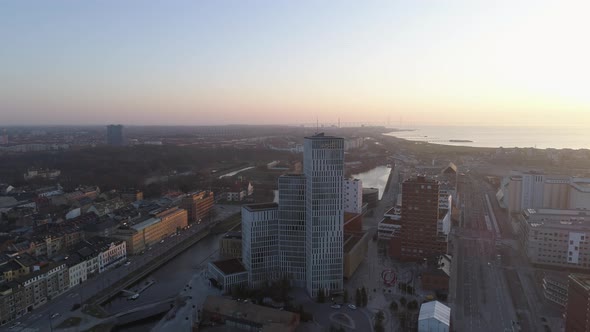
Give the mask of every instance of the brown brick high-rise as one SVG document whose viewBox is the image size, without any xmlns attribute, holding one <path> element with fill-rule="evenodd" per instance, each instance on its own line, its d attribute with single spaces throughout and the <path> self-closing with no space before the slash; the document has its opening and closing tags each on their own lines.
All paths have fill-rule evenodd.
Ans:
<svg viewBox="0 0 590 332">
<path fill-rule="evenodd" d="M 439 219 L 439 185 L 437 181 L 427 179 L 421 175 L 415 178 L 407 180 L 402 184 L 402 191 L 401 228 L 398 235 L 392 239 L 390 250 L 394 257 L 403 260 L 414 261 L 433 256 L 446 253 L 446 242 L 439 239 L 438 235 L 437 226 Z"/>
<path fill-rule="evenodd" d="M 565 314 L 565 331 L 570 332 L 581 332 L 590 331 L 590 276 L 579 274 L 571 274 L 568 278 L 568 296 Z"/>
</svg>

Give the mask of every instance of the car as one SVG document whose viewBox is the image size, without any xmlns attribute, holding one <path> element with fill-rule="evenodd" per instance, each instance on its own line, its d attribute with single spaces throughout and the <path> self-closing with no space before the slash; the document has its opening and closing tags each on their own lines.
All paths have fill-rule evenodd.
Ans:
<svg viewBox="0 0 590 332">
<path fill-rule="evenodd" d="M 14 329 L 20 325 L 21 323 L 22 322 L 17 322 L 11 326 L 10 329 Z"/>
<path fill-rule="evenodd" d="M 128 266 L 131 264 L 131 261 L 128 261 L 123 265 Z"/>
<path fill-rule="evenodd" d="M 337 304 L 333 304 L 332 306 L 331 304 L 331 308 L 336 309 L 340 309 L 341 307 L 341 306 Z"/>
<path fill-rule="evenodd" d="M 60 316 L 60 313 L 55 313 L 51 315 L 51 319 L 52 319 L 56 318 Z"/>
<path fill-rule="evenodd" d="M 164 239 L 163 238 L 160 242 L 160 243 L 164 243 Z"/>
<path fill-rule="evenodd" d="M 358 308 L 353 304 L 348 304 L 348 308 L 355 310 Z"/>
<path fill-rule="evenodd" d="M 135 300 L 139 298 L 139 294 L 137 293 L 133 294 L 132 296 L 128 297 L 128 300 Z"/>
</svg>

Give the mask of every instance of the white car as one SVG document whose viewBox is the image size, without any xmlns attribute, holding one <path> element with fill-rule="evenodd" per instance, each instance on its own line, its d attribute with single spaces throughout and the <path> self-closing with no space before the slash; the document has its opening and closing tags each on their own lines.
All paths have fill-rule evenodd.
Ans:
<svg viewBox="0 0 590 332">
<path fill-rule="evenodd" d="M 128 266 L 131 264 L 131 261 L 128 261 L 123 265 Z"/>
<path fill-rule="evenodd" d="M 333 304 L 332 306 L 331 304 L 331 308 L 336 309 L 340 309 L 341 307 L 341 306 L 337 304 Z"/>
<path fill-rule="evenodd" d="M 348 304 L 348 308 L 355 310 L 358 308 L 353 304 Z"/>
<path fill-rule="evenodd" d="M 56 318 L 60 316 L 60 313 L 55 313 L 51 315 L 51 319 L 52 319 Z"/>
</svg>

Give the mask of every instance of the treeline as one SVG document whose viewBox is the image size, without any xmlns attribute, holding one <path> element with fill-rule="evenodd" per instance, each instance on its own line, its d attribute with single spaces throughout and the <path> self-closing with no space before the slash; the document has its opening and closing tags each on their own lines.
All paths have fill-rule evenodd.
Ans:
<svg viewBox="0 0 590 332">
<path fill-rule="evenodd" d="M 100 147 L 60 152 L 41 152 L 2 156 L 0 171 L 0 182 L 8 183 L 16 186 L 25 184 L 23 176 L 27 169 L 34 168 L 57 169 L 61 170 L 61 175 L 58 181 L 66 188 L 81 185 L 98 185 L 104 190 L 127 188 L 132 187 L 143 189 L 145 180 L 149 177 L 158 176 L 168 176 L 177 173 L 192 172 L 188 177 L 171 177 L 168 182 L 176 186 L 186 182 L 197 183 L 208 180 L 211 169 L 221 169 L 242 164 L 256 165 L 274 160 L 285 160 L 293 157 L 291 153 L 268 150 L 221 148 L 217 149 L 201 148 L 193 146 L 166 146 Z"/>
</svg>

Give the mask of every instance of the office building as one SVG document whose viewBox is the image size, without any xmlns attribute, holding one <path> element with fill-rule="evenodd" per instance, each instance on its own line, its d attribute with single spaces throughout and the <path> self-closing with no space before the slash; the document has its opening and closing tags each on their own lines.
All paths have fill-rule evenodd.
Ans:
<svg viewBox="0 0 590 332">
<path fill-rule="evenodd" d="M 190 193 L 183 197 L 181 203 L 180 207 L 186 210 L 188 215 L 188 221 L 190 225 L 194 223 L 198 224 L 207 220 L 211 215 L 213 208 L 214 201 L 215 201 L 213 192 L 209 191 L 200 191 L 198 192 Z"/>
<path fill-rule="evenodd" d="M 335 292 L 341 292 L 343 288 L 343 213 L 344 151 L 342 138 L 326 136 L 322 133 L 304 139 L 304 172 L 306 181 L 306 287 L 308 292 L 312 297 L 316 296 L 319 289 L 324 289 L 326 293 Z"/>
<path fill-rule="evenodd" d="M 447 235 L 443 232 L 445 229 L 450 230 L 450 215 L 446 218 L 449 225 L 443 226 L 443 219 L 439 221 L 439 186 L 438 182 L 419 175 L 418 177 L 407 180 L 402 184 L 402 202 L 399 235 L 392 238 L 390 244 L 391 246 L 390 251 L 394 257 L 404 260 L 419 260 L 440 255 L 446 253 Z M 445 215 L 450 211 L 444 211 Z"/>
<path fill-rule="evenodd" d="M 279 238 L 279 261 L 281 274 L 290 280 L 293 286 L 301 287 L 305 287 L 306 269 L 305 247 L 306 235 L 305 227 L 306 209 L 305 191 L 306 179 L 302 174 L 289 174 L 278 177 L 278 193 L 279 197 L 278 216 Z"/>
<path fill-rule="evenodd" d="M 522 229 L 521 241 L 528 257 L 533 264 L 545 265 L 557 267 L 584 269 L 590 269 L 590 249 L 588 245 L 590 234 L 590 212 L 577 210 L 541 209 L 526 209 L 518 216 Z"/>
<path fill-rule="evenodd" d="M 122 146 L 126 145 L 126 139 L 124 135 L 124 127 L 121 125 L 108 125 L 107 128 L 107 143 L 108 145 L 117 146 Z"/>
<path fill-rule="evenodd" d="M 532 171 L 526 172 L 512 171 L 508 177 L 502 181 L 502 185 L 496 196 L 502 205 L 507 207 L 510 213 L 517 214 L 526 209 L 575 209 L 586 210 L 590 208 L 590 179 L 586 178 L 579 178 L 563 175 L 548 175 L 541 172 L 536 172 Z"/>
<path fill-rule="evenodd" d="M 266 286 L 268 282 L 279 278 L 279 273 L 278 254 L 279 250 L 278 239 L 278 204 L 274 203 L 264 203 L 245 205 L 242 208 L 242 261 L 248 272 L 248 284 L 252 287 L 262 287 Z"/>
<path fill-rule="evenodd" d="M 570 332 L 583 332 L 590 331 L 590 276 L 579 274 L 571 274 L 568 278 L 568 283 L 567 302 L 565 312 L 565 331 Z"/>
<path fill-rule="evenodd" d="M 208 273 L 214 284 L 214 286 L 220 289 L 225 293 L 230 293 L 234 287 L 246 286 L 248 282 L 248 272 L 239 260 L 240 259 L 232 258 L 234 259 L 221 260 L 208 263 Z"/>
<path fill-rule="evenodd" d="M 175 207 L 157 210 L 151 212 L 146 216 L 137 220 L 129 221 L 125 222 L 115 230 L 111 237 L 126 241 L 126 247 L 127 253 L 135 255 L 146 249 L 152 245 L 175 233 L 188 225 L 187 218 L 187 214 L 186 210 Z"/>
</svg>

